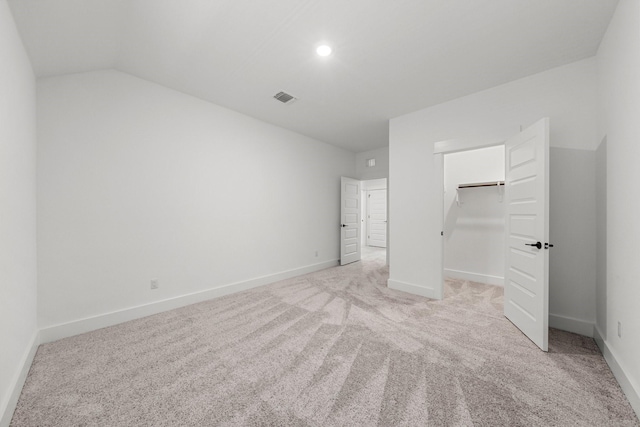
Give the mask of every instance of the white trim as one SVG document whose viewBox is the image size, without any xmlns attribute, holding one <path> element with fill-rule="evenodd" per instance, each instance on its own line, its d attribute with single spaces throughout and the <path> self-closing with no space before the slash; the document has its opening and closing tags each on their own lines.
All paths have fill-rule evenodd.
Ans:
<svg viewBox="0 0 640 427">
<path fill-rule="evenodd" d="M 599 329 L 596 324 L 594 327 L 594 338 L 613 374 L 627 398 L 636 415 L 640 418 L 640 386 L 636 383 L 626 374 L 627 370 L 623 366 L 618 360 L 614 351 L 608 346 Z"/>
<path fill-rule="evenodd" d="M 443 154 L 482 148 L 504 144 L 507 139 L 517 134 L 521 131 L 521 127 L 515 126 L 509 126 L 504 128 L 494 130 L 483 135 L 471 138 L 463 138 L 440 141 L 434 143 L 433 154 Z"/>
<path fill-rule="evenodd" d="M 594 337 L 594 323 L 589 321 L 573 318 L 571 317 L 554 314 L 549 313 L 549 327 L 566 331 L 589 337 Z"/>
<path fill-rule="evenodd" d="M 399 281 L 391 279 L 388 279 L 387 284 L 390 289 L 397 290 L 434 299 L 442 299 L 437 297 L 436 293 L 434 288 Z"/>
<path fill-rule="evenodd" d="M 40 336 L 38 331 L 36 331 L 33 336 L 30 343 L 23 356 L 20 369 L 15 374 L 10 384 L 8 396 L 4 402 L 3 401 L 0 407 L 0 427 L 7 427 L 9 426 L 15 410 L 25 382 L 40 343 Z"/>
<path fill-rule="evenodd" d="M 80 334 L 170 310 L 181 307 L 249 289 L 339 265 L 337 259 L 324 262 L 251 279 L 201 291 L 133 307 L 123 309 L 40 329 L 40 341 L 45 343 Z"/>
<path fill-rule="evenodd" d="M 433 269 L 431 279 L 436 288 L 434 293 L 437 293 L 439 299 L 443 299 L 444 295 L 444 262 L 445 245 L 444 232 L 445 226 L 444 203 L 444 154 L 433 154 L 433 184 L 437 191 L 437 197 L 433 202 L 433 206 L 438 212 L 437 217 L 438 221 L 436 229 L 440 235 L 438 240 L 439 244 L 433 258 L 434 265 L 438 267 Z"/>
<path fill-rule="evenodd" d="M 450 269 L 444 269 L 445 277 L 451 277 L 449 278 L 459 279 L 488 284 L 497 286 L 504 287 L 504 277 L 490 275 L 470 272 L 458 270 Z"/>
<path fill-rule="evenodd" d="M 604 339 L 601 334 L 597 324 L 594 324 L 594 332 L 593 337 L 597 345 L 600 349 L 603 354 L 604 354 L 604 350 L 605 343 Z"/>
</svg>

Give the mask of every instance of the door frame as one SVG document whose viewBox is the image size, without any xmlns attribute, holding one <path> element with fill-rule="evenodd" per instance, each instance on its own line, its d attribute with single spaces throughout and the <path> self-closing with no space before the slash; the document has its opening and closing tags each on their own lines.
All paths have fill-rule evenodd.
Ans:
<svg viewBox="0 0 640 427">
<path fill-rule="evenodd" d="M 386 255 L 385 265 L 389 265 L 390 251 L 390 241 L 389 208 L 389 194 L 390 196 L 389 180 L 388 176 L 377 178 L 373 178 L 359 179 L 361 186 L 361 200 L 364 200 L 369 190 L 366 184 L 371 181 L 378 181 L 383 180 L 385 181 L 384 188 L 377 188 L 386 190 L 386 196 L 387 210 L 386 214 L 387 218 L 386 229 L 387 238 Z M 361 202 L 361 219 L 360 224 L 361 240 L 361 248 L 366 246 L 366 224 L 364 218 L 366 211 L 366 202 Z M 377 190 L 375 188 L 371 190 Z"/>
<path fill-rule="evenodd" d="M 339 238 L 340 244 L 339 252 L 342 259 L 342 239 L 343 227 L 340 226 L 343 222 L 342 214 L 343 204 L 342 198 L 343 184 L 343 178 L 359 182 L 360 205 L 358 208 L 360 218 L 358 222 L 359 226 L 358 232 L 360 233 L 359 241 L 360 247 L 360 252 L 362 252 L 362 248 L 366 245 L 366 240 L 365 233 L 367 225 L 365 222 L 363 217 L 366 210 L 366 202 L 362 202 L 370 190 L 366 187 L 366 183 L 370 181 L 379 181 L 384 180 L 384 188 L 372 188 L 371 190 L 386 190 L 387 194 L 387 222 L 386 226 L 387 232 L 387 240 L 385 265 L 389 265 L 389 177 L 360 179 L 343 176 L 340 181 L 340 222 L 339 220 L 340 236 Z M 342 265 L 341 260 L 338 264 Z"/>
<path fill-rule="evenodd" d="M 531 239 L 536 239 L 548 240 L 550 218 L 549 213 L 549 186 L 550 182 L 549 173 L 549 118 L 543 118 L 530 125 L 523 132 L 523 127 L 499 138 L 494 135 L 488 138 L 482 138 L 442 141 L 434 144 L 435 182 L 437 188 L 440 225 L 440 231 L 444 229 L 444 154 L 500 145 L 505 145 L 505 191 L 509 191 L 510 183 L 509 173 L 510 157 L 508 147 L 515 142 L 519 143 L 524 138 L 530 137 L 525 142 L 540 137 L 544 138 L 542 147 L 543 155 L 539 156 L 540 142 L 535 142 L 535 152 L 529 157 L 543 161 L 544 178 L 542 188 L 537 184 L 535 190 L 537 195 L 542 197 L 542 206 L 544 221 L 542 225 L 543 236 L 538 235 L 540 231 L 536 225 L 536 237 L 527 235 Z M 524 315 L 519 317 L 512 311 L 508 312 L 506 304 L 508 300 L 507 290 L 509 278 L 508 274 L 509 258 L 505 251 L 505 306 L 503 310 L 504 316 L 528 338 L 543 351 L 548 351 L 549 300 L 548 263 L 549 252 L 545 250 L 540 254 L 536 253 L 536 260 L 542 255 L 542 265 L 535 268 L 542 269 L 543 286 L 542 293 L 535 296 L 542 298 L 542 305 L 539 319 L 528 313 L 533 322 L 527 323 L 528 319 Z M 440 267 L 434 274 L 438 284 L 436 291 L 440 290 L 440 299 L 444 294 L 444 237 L 441 231 L 439 255 Z M 537 333 L 538 320 L 542 320 L 541 326 L 543 331 L 541 335 Z M 509 210 L 504 209 L 505 223 L 510 220 Z M 542 249 L 541 241 L 537 240 L 537 246 L 538 250 Z M 505 250 L 511 247 L 505 240 Z M 552 245 L 545 243 L 544 249 L 548 249 Z M 537 173 L 541 172 L 535 163 Z M 530 165 L 525 160 L 522 165 Z M 505 239 L 509 239 L 509 234 L 505 234 Z M 510 229 L 507 223 L 505 232 Z M 526 243 L 531 247 L 535 244 Z M 508 202 L 509 196 L 504 196 Z"/>
<path fill-rule="evenodd" d="M 522 130 L 523 126 L 508 126 L 476 137 L 445 140 L 434 143 L 433 158 L 434 156 L 434 179 L 438 194 L 436 203 L 440 213 L 439 215 L 441 235 L 438 253 L 440 268 L 435 269 L 433 279 L 436 284 L 434 291 L 434 296 L 438 299 L 444 299 L 444 238 L 443 234 L 444 228 L 444 155 L 453 153 L 490 147 L 504 145 L 507 139 L 518 133 Z"/>
</svg>

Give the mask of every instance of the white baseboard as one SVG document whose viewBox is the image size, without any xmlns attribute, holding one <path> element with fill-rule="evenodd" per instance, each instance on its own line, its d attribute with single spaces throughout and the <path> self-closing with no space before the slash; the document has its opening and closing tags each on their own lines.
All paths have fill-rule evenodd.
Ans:
<svg viewBox="0 0 640 427">
<path fill-rule="evenodd" d="M 640 418 L 640 385 L 636 383 L 626 374 L 627 370 L 620 364 L 619 359 L 614 351 L 609 346 L 597 326 L 594 326 L 594 338 L 613 374 L 630 403 L 638 418 Z"/>
<path fill-rule="evenodd" d="M 40 330 L 40 342 L 45 343 L 84 333 L 177 308 L 265 285 L 282 280 L 317 271 L 338 265 L 338 260 L 332 260 L 299 268 L 238 282 L 207 290 L 175 297 L 142 305 L 119 310 L 44 328 Z"/>
<path fill-rule="evenodd" d="M 604 351 L 605 341 L 601 332 L 596 323 L 594 326 L 594 333 L 593 337 L 597 345 L 600 349 L 604 355 Z"/>
<path fill-rule="evenodd" d="M 4 402 L 1 402 L 0 411 L 0 427 L 7 427 L 9 426 L 27 376 L 40 343 L 40 336 L 38 331 L 36 331 L 33 336 L 29 345 L 26 350 L 22 358 L 22 362 L 19 371 L 15 373 L 10 385 L 10 392 Z"/>
<path fill-rule="evenodd" d="M 441 299 L 441 297 L 438 297 L 436 290 L 431 287 L 427 287 L 399 281 L 398 280 L 388 279 L 387 284 L 389 288 L 401 291 L 434 299 Z"/>
<path fill-rule="evenodd" d="M 460 279 L 465 280 L 493 285 L 504 287 L 504 277 L 482 274 L 458 270 L 450 269 L 444 269 L 444 276 L 456 279 Z"/>
<path fill-rule="evenodd" d="M 570 317 L 552 314 L 549 314 L 549 325 L 550 327 L 570 332 L 589 337 L 594 337 L 594 323 L 585 320 L 577 319 Z"/>
</svg>

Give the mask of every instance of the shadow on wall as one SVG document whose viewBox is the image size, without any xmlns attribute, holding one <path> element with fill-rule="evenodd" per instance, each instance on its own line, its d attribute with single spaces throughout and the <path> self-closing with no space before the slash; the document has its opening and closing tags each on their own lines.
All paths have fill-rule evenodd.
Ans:
<svg viewBox="0 0 640 427">
<path fill-rule="evenodd" d="M 596 159 L 595 163 L 596 171 L 596 326 L 601 337 L 605 340 L 607 339 L 607 141 L 605 137 L 596 152 Z"/>
</svg>

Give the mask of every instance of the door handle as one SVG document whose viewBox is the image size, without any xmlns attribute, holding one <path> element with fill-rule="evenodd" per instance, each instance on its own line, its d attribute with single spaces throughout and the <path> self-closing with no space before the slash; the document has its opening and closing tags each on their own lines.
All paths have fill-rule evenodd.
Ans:
<svg viewBox="0 0 640 427">
<path fill-rule="evenodd" d="M 533 244 L 524 244 L 526 245 L 536 247 L 538 249 L 542 249 L 542 244 L 539 240 L 537 243 Z"/>
<path fill-rule="evenodd" d="M 348 226 L 345 224 L 341 224 L 342 229 L 343 228 Z"/>
<path fill-rule="evenodd" d="M 554 245 L 549 243 L 545 243 L 544 245 L 546 246 L 543 248 L 548 249 L 550 248 L 555 246 Z"/>
</svg>

